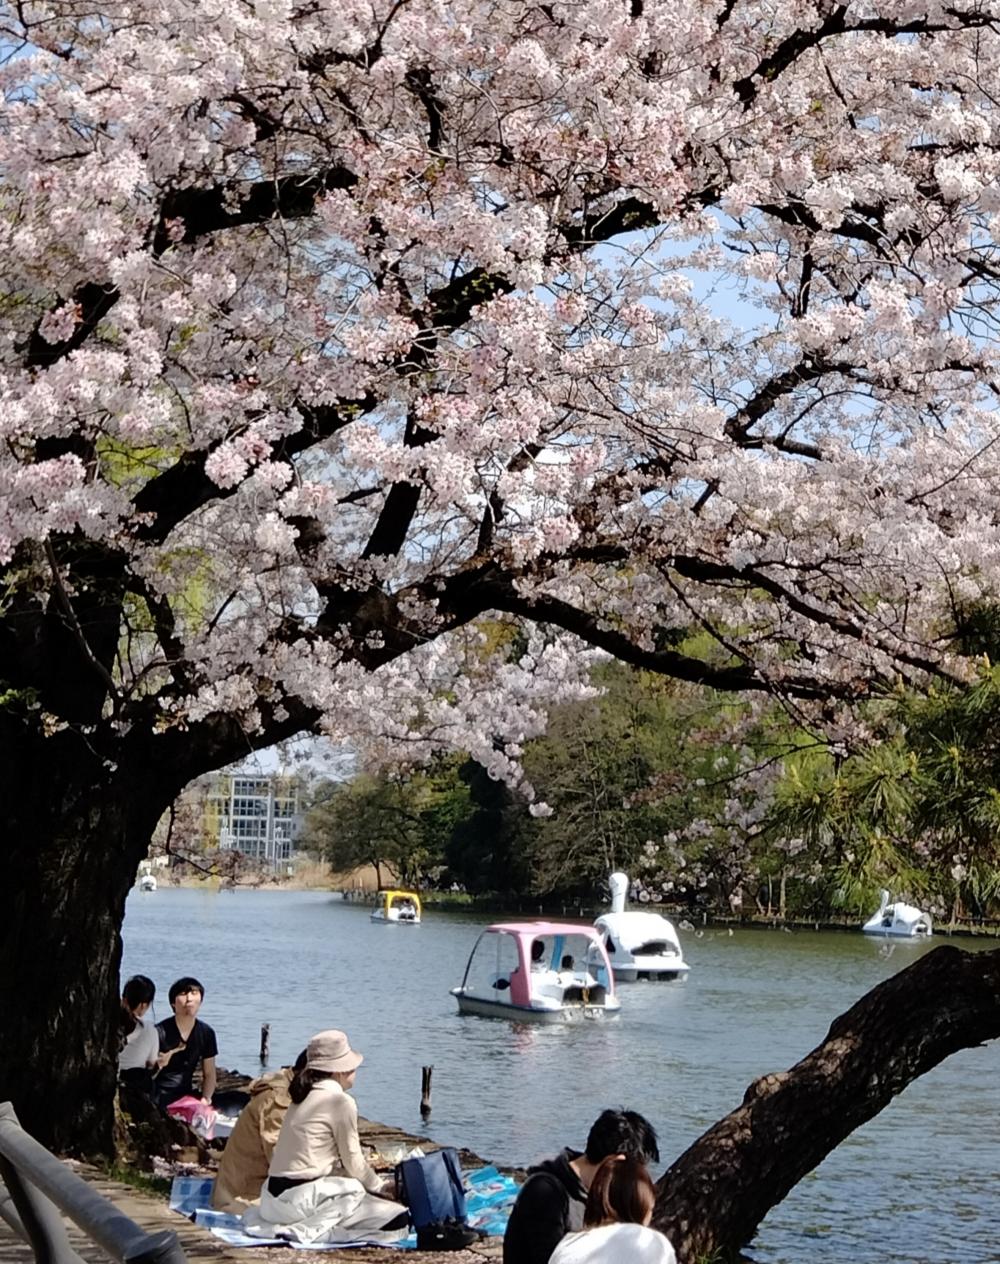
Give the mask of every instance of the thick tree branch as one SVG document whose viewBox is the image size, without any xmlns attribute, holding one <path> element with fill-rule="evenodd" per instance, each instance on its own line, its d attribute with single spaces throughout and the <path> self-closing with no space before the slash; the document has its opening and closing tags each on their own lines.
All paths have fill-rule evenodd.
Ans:
<svg viewBox="0 0 1000 1264">
<path fill-rule="evenodd" d="M 795 454 L 821 460 L 821 453 L 817 445 L 797 443 L 780 436 L 770 440 L 763 436 L 751 436 L 750 431 L 754 424 L 768 414 L 778 401 L 795 391 L 798 387 L 847 368 L 826 360 L 805 358 L 789 369 L 773 377 L 757 390 L 725 423 L 725 433 L 742 447 L 749 449 L 759 448 L 770 442 L 783 450 L 791 451 L 794 443 Z"/>
<path fill-rule="evenodd" d="M 798 29 L 779 43 L 775 50 L 760 61 L 750 75 L 734 82 L 733 89 L 747 110 L 755 101 L 761 83 L 773 82 L 806 52 L 831 37 L 848 33 L 870 32 L 894 39 L 904 35 L 929 34 L 944 31 L 986 27 L 998 21 L 996 14 L 984 9 L 960 10 L 954 7 L 944 11 L 955 20 L 953 24 L 934 22 L 925 16 L 902 22 L 880 17 L 866 18 L 848 23 L 847 16 L 850 8 L 848 4 L 831 5 L 828 0 L 822 7 L 829 10 L 821 25 L 810 30 Z"/>
<path fill-rule="evenodd" d="M 389 490 L 381 511 L 363 552 L 363 557 L 393 556 L 399 553 L 405 543 L 419 503 L 421 488 L 418 483 L 406 480 L 394 483 Z M 436 436 L 433 431 L 421 425 L 412 409 L 408 412 L 403 439 L 404 447 L 419 448 L 432 441 Z"/>
<path fill-rule="evenodd" d="M 117 288 L 110 284 L 87 283 L 77 287 L 68 302 L 76 308 L 77 322 L 71 335 L 65 340 L 53 343 L 45 339 L 40 332 L 40 322 L 33 330 L 29 338 L 25 359 L 25 367 L 29 369 L 42 369 L 56 362 L 84 344 L 117 301 L 119 296 Z"/>
<path fill-rule="evenodd" d="M 696 557 L 676 555 L 669 559 L 669 565 L 682 577 L 705 583 L 737 583 L 767 592 L 779 604 L 799 614 L 818 626 L 827 626 L 842 636 L 859 642 L 869 639 L 876 644 L 881 643 L 870 627 L 863 627 L 860 622 L 837 615 L 805 599 L 790 586 L 779 582 L 759 565 L 737 568 Z M 922 673 L 953 679 L 933 659 L 899 649 L 892 649 L 879 645 L 886 653 Z"/>
<path fill-rule="evenodd" d="M 226 500 L 239 488 L 220 488 L 205 472 L 206 451 L 190 450 L 174 464 L 145 485 L 134 498 L 135 513 L 143 516 L 136 528 L 136 538 L 145 543 L 162 543 L 176 526 L 209 502 Z M 380 401 L 370 393 L 358 400 L 343 400 L 334 405 L 314 406 L 299 403 L 295 406 L 304 419 L 301 428 L 275 445 L 272 454 L 274 460 L 288 460 L 331 437 L 359 417 L 372 411 Z"/>
<path fill-rule="evenodd" d="M 763 1077 L 750 1085 L 742 1105 L 704 1134 L 662 1175 L 653 1222 L 671 1238 L 681 1264 L 709 1258 L 734 1259 L 753 1237 L 766 1213 L 851 1133 L 879 1113 L 907 1085 L 956 1052 L 1000 1037 L 1000 951 L 967 952 L 945 945 L 876 987 L 833 1023 L 824 1042 L 788 1071 Z"/>
<path fill-rule="evenodd" d="M 226 184 L 203 188 L 186 188 L 169 192 L 162 200 L 159 219 L 152 241 L 152 252 L 157 258 L 177 240 L 190 245 L 203 236 L 227 229 L 266 222 L 274 218 L 297 219 L 313 214 L 318 197 L 327 192 L 354 188 L 357 183 L 357 176 L 344 166 L 332 166 L 311 175 L 291 176 L 249 183 L 242 189 Z M 171 232 L 171 221 L 177 221 L 177 234 Z"/>
<path fill-rule="evenodd" d="M 452 615 L 455 627 L 489 611 L 500 611 L 560 628 L 636 667 L 722 690 L 783 693 L 803 698 L 825 698 L 837 692 L 840 687 L 819 685 L 816 681 L 798 677 L 785 677 L 778 681 L 768 680 L 751 667 L 713 665 L 670 649 L 659 649 L 641 645 L 607 621 L 555 597 L 527 595 L 518 592 L 514 582 L 494 567 L 488 565 L 478 572 L 461 573 L 439 587 L 427 585 L 427 596 L 436 596 L 441 614 Z"/>
</svg>

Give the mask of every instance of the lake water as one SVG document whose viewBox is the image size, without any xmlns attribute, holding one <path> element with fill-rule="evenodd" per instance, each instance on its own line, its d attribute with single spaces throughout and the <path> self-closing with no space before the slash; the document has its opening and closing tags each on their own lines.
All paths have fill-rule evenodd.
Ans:
<svg viewBox="0 0 1000 1264">
<path fill-rule="evenodd" d="M 691 973 L 685 984 L 624 984 L 620 1019 L 565 1027 L 532 1026 L 459 1015 L 448 989 L 459 982 L 477 933 L 491 918 L 428 911 L 420 928 L 372 924 L 367 909 L 318 892 L 211 892 L 165 889 L 128 898 L 123 974 L 146 973 L 157 981 L 157 1017 L 169 1014 L 165 993 L 175 977 L 193 973 L 207 987 L 203 1016 L 217 1030 L 221 1065 L 256 1075 L 261 1023 L 271 1025 L 271 1067 L 291 1062 L 314 1030 L 341 1026 L 366 1057 L 354 1090 L 362 1114 L 444 1142 L 467 1146 L 489 1160 L 525 1167 L 566 1144 L 581 1145 L 593 1117 L 606 1105 L 629 1105 L 645 1113 L 658 1129 L 665 1164 L 741 1100 L 748 1083 L 761 1074 L 787 1068 L 821 1041 L 831 1021 L 871 987 L 915 959 L 928 945 L 874 941 L 859 934 L 740 930 L 682 934 Z M 886 1111 L 842 1145 L 767 1218 L 749 1253 L 764 1264 L 842 1264 L 876 1255 L 916 1264 L 995 1264 L 999 1259 L 996 1182 L 1000 1158 L 997 1091 L 1000 1080 L 999 1042 L 955 1056 L 907 1089 Z M 421 1065 L 434 1064 L 433 1114 L 425 1130 L 419 1115 Z M 987 949 L 996 943 L 959 940 L 960 946 Z"/>
</svg>

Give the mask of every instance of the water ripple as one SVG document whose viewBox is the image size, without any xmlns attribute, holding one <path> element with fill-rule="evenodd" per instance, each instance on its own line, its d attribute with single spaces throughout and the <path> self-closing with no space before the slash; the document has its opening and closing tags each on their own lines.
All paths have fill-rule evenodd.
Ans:
<svg viewBox="0 0 1000 1264">
<path fill-rule="evenodd" d="M 458 1015 L 448 988 L 458 982 L 483 918 L 429 912 L 421 928 L 371 925 L 366 910 L 315 892 L 208 892 L 162 889 L 154 894 L 130 896 L 124 932 L 124 971 L 150 973 L 160 988 L 159 1016 L 167 1012 L 166 991 L 173 978 L 192 972 L 207 986 L 204 1016 L 218 1031 L 221 1065 L 256 1072 L 260 1024 L 271 1023 L 271 1065 L 292 1061 L 313 1030 L 340 1025 L 367 1057 L 355 1089 L 362 1113 L 419 1133 L 420 1066 L 435 1065 L 431 1133 L 501 1162 L 525 1166 L 564 1144 L 581 1143 L 595 1114 L 607 1104 L 630 1104 L 647 1114 L 659 1130 L 666 1163 L 738 1103 L 751 1079 L 787 1067 L 822 1040 L 832 1018 L 881 980 L 912 961 L 925 945 L 882 945 L 858 935 L 745 931 L 684 937 L 685 954 L 694 967 L 686 984 L 627 985 L 620 1020 L 567 1027 L 539 1027 Z M 767 1218 L 749 1254 L 761 1264 L 844 1264 L 876 1254 L 912 1264 L 997 1264 L 995 1190 L 1000 1144 L 995 1121 L 1000 1045 L 960 1053 L 911 1086 L 881 1115 L 849 1138 Z"/>
</svg>

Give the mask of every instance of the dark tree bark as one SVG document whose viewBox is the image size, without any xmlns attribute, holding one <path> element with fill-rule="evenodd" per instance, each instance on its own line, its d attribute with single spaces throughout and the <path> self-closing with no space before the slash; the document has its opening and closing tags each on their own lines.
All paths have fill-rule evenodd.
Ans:
<svg viewBox="0 0 1000 1264">
<path fill-rule="evenodd" d="M 1000 951 L 971 953 L 944 945 L 878 986 L 833 1022 L 825 1041 L 790 1070 L 763 1077 L 751 1084 L 741 1106 L 711 1128 L 674 1163 L 659 1182 L 654 1224 L 670 1237 L 681 1264 L 707 1259 L 734 1259 L 752 1239 L 765 1215 L 854 1130 L 875 1116 L 912 1081 L 958 1051 L 1000 1037 Z"/>
<path fill-rule="evenodd" d="M 77 731 L 67 730 L 45 739 L 0 713 L 0 819 L 5 827 L 0 847 L 3 880 L 0 884 L 0 1100 L 12 1100 L 24 1128 L 58 1150 L 111 1154 L 117 1056 L 118 978 L 125 899 L 160 812 L 170 803 L 178 787 L 167 776 L 127 764 L 117 767 L 94 750 Z"/>
</svg>

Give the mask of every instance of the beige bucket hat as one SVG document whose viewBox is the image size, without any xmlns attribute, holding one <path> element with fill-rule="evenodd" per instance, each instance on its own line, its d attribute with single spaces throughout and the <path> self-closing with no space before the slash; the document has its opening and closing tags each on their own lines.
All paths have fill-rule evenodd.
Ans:
<svg viewBox="0 0 1000 1264">
<path fill-rule="evenodd" d="M 345 1073 L 356 1069 L 363 1061 L 363 1055 L 351 1049 L 347 1035 L 342 1031 L 335 1029 L 328 1029 L 316 1034 L 309 1040 L 307 1048 L 306 1069 L 324 1072 L 338 1072 Z"/>
</svg>

